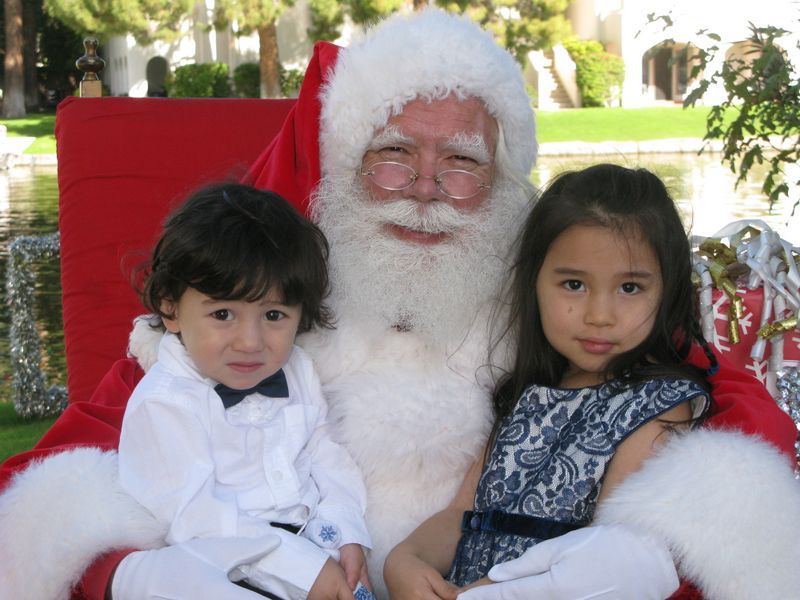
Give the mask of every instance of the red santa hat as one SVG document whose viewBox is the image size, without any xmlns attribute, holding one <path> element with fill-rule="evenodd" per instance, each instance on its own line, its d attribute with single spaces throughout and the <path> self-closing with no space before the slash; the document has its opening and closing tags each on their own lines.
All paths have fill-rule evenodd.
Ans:
<svg viewBox="0 0 800 600">
<path fill-rule="evenodd" d="M 317 42 L 297 102 L 278 135 L 251 167 L 244 181 L 261 188 L 272 189 L 291 201 L 307 215 L 309 198 L 322 173 L 354 173 L 375 133 L 383 127 L 391 116 L 399 114 L 406 103 L 416 98 L 437 99 L 452 95 L 481 98 L 489 112 L 498 122 L 505 167 L 516 177 L 527 179 L 535 161 L 537 148 L 534 117 L 519 66 L 508 52 L 496 44 L 490 34 L 468 19 L 437 9 L 430 8 L 410 15 L 395 14 L 369 32 L 363 41 L 343 49 L 326 42 Z"/>
<path fill-rule="evenodd" d="M 308 215 L 309 196 L 320 180 L 319 142 L 320 88 L 325 77 L 331 72 L 341 48 L 328 42 L 318 42 L 314 47 L 314 51 L 306 71 L 297 101 L 288 115 L 277 135 L 251 166 L 243 182 L 259 188 L 272 190 L 289 200 L 301 213 Z"/>
</svg>

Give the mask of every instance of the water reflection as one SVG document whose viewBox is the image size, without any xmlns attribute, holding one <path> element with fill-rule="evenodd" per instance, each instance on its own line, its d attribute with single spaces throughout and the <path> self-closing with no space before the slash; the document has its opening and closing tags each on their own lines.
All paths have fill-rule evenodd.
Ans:
<svg viewBox="0 0 800 600">
<path fill-rule="evenodd" d="M 56 166 L 18 166 L 6 171 L 0 170 L 0 277 L 3 284 L 0 293 L 4 299 L 0 304 L 0 400 L 11 399 L 11 373 L 9 365 L 9 314 L 5 294 L 5 282 L 9 240 L 22 235 L 37 235 L 56 231 L 58 222 L 57 202 L 58 198 Z M 37 327 L 43 345 L 42 360 L 48 384 L 65 384 L 65 363 L 63 349 L 63 332 L 60 290 L 60 269 L 56 262 L 36 264 L 38 276 L 34 311 L 37 318 Z"/>
<path fill-rule="evenodd" d="M 547 181 L 562 171 L 578 169 L 603 161 L 615 163 L 630 167 L 642 167 L 650 169 L 662 178 L 679 206 L 687 226 L 695 235 L 710 236 L 732 221 L 743 219 L 761 219 L 795 245 L 800 244 L 800 215 L 790 217 L 794 198 L 785 200 L 770 211 L 768 201 L 760 191 L 761 183 L 767 171 L 765 165 L 754 165 L 750 182 L 744 182 L 734 189 L 735 177 L 726 166 L 720 163 L 719 155 L 686 153 L 682 154 L 655 154 L 627 156 L 589 157 L 541 157 L 534 173 L 534 180 L 539 184 Z"/>
<path fill-rule="evenodd" d="M 534 181 L 541 184 L 563 170 L 580 168 L 602 161 L 616 162 L 628 166 L 641 166 L 651 169 L 664 179 L 695 233 L 708 236 L 731 221 L 744 218 L 758 218 L 765 221 L 785 238 L 796 244 L 800 243 L 800 215 L 789 218 L 792 201 L 786 201 L 769 213 L 767 200 L 759 193 L 759 184 L 743 184 L 734 192 L 734 175 L 713 155 L 676 154 L 672 155 L 643 155 L 631 157 L 542 157 L 533 175 Z M 45 234 L 57 230 L 57 186 L 55 166 L 19 167 L 0 172 L 0 281 L 4 282 L 9 240 L 17 236 Z M 49 384 L 65 384 L 65 373 L 60 296 L 60 272 L 57 264 L 40 264 L 35 308 L 38 329 L 43 342 L 43 361 Z M 0 400 L 10 398 L 10 379 L 8 337 L 8 308 L 4 300 L 0 305 Z M 755 167 L 755 173 L 761 177 L 767 169 Z M 0 294 L 5 295 L 4 285 Z"/>
</svg>

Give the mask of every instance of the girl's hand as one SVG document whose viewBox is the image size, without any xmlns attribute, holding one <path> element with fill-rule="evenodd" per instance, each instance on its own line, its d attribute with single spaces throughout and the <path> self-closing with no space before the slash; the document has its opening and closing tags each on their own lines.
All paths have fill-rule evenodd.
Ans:
<svg viewBox="0 0 800 600">
<path fill-rule="evenodd" d="M 487 577 L 483 577 L 471 583 L 466 585 L 460 589 L 460 594 L 466 591 L 478 587 L 496 583 Z"/>
<path fill-rule="evenodd" d="M 346 580 L 344 571 L 340 564 L 330 557 L 324 565 L 316 579 L 308 595 L 308 600 L 354 600 L 353 593 Z"/>
<path fill-rule="evenodd" d="M 340 557 L 339 561 L 344 571 L 347 583 L 352 591 L 355 587 L 359 581 L 368 589 L 372 592 L 372 587 L 369 579 L 365 557 L 363 549 L 359 544 L 345 544 L 339 548 Z"/>
<path fill-rule="evenodd" d="M 387 557 L 384 568 L 384 579 L 391 598 L 395 600 L 455 600 L 461 589 L 446 581 L 440 573 L 416 556 L 408 552 L 403 552 L 402 547 L 396 547 Z"/>
</svg>

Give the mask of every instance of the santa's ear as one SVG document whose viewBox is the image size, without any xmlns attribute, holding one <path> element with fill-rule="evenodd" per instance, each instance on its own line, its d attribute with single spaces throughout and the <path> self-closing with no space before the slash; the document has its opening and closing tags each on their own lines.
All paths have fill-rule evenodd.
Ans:
<svg viewBox="0 0 800 600">
<path fill-rule="evenodd" d="M 160 304 L 161 318 L 163 324 L 167 331 L 176 334 L 180 332 L 180 328 L 177 319 L 177 304 L 171 300 L 163 299 Z"/>
</svg>

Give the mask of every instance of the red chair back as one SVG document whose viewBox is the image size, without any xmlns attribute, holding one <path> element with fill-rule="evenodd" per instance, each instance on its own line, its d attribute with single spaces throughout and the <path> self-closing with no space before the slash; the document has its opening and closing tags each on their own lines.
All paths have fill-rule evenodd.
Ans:
<svg viewBox="0 0 800 600">
<path fill-rule="evenodd" d="M 144 311 L 129 281 L 130 268 L 145 258 L 156 238 L 165 214 L 192 190 L 211 181 L 238 181 L 280 128 L 295 100 L 112 98 L 70 98 L 59 104 L 56 120 L 64 332 L 70 402 L 87 400 L 114 361 L 125 356 L 132 319 Z"/>
</svg>

